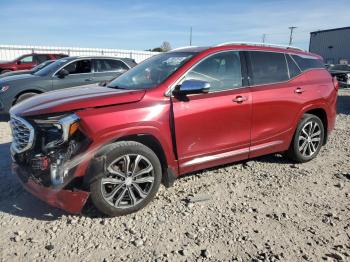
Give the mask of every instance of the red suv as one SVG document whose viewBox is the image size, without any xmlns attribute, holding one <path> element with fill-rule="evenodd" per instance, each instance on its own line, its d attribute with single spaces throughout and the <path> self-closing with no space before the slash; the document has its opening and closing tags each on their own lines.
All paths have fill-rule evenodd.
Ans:
<svg viewBox="0 0 350 262">
<path fill-rule="evenodd" d="M 13 71 L 22 70 L 27 70 L 31 69 L 37 65 L 42 63 L 48 60 L 56 60 L 65 57 L 67 57 L 67 55 L 61 54 L 37 54 L 34 53 L 30 54 L 24 55 L 12 61 L 8 62 L 1 62 L 0 65 L 0 74 L 1 74 Z"/>
<path fill-rule="evenodd" d="M 111 216 L 122 215 L 137 211 L 147 205 L 156 194 L 161 183 L 169 187 L 178 176 L 198 170 L 272 153 L 281 152 L 294 161 L 301 163 L 315 158 L 326 141 L 335 123 L 338 84 L 324 67 L 322 59 L 318 56 L 298 49 L 248 44 L 228 44 L 212 47 L 196 47 L 179 49 L 153 56 L 104 86 L 87 86 L 51 92 L 36 96 L 13 107 L 10 112 L 13 141 L 11 149 L 14 162 L 13 169 L 26 189 L 47 203 L 73 213 L 80 212 L 89 196 L 96 207 L 104 213 Z"/>
</svg>

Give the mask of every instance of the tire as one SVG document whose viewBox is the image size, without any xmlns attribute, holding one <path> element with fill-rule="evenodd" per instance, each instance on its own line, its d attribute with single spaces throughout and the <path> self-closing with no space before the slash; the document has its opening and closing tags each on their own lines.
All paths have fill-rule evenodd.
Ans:
<svg viewBox="0 0 350 262">
<path fill-rule="evenodd" d="M 27 99 L 36 95 L 37 95 L 37 93 L 29 92 L 25 93 L 24 93 L 19 96 L 16 100 L 14 104 L 17 104 Z"/>
<path fill-rule="evenodd" d="M 12 72 L 12 70 L 10 70 L 4 69 L 6 70 L 2 70 L 0 74 L 4 74 L 10 72 Z"/>
<path fill-rule="evenodd" d="M 302 163 L 307 162 L 315 158 L 318 154 L 323 144 L 325 136 L 323 123 L 320 118 L 314 115 L 310 114 L 304 114 L 299 123 L 292 140 L 290 147 L 287 152 L 286 156 L 292 160 L 298 163 Z"/>
<path fill-rule="evenodd" d="M 145 207 L 154 197 L 158 191 L 162 177 L 162 170 L 160 162 L 157 156 L 151 149 L 140 143 L 132 141 L 122 141 L 110 145 L 108 149 L 104 151 L 106 170 L 103 174 L 97 174 L 96 178 L 92 180 L 90 186 L 91 198 L 94 205 L 99 211 L 109 216 L 121 216 L 135 212 Z M 137 163 L 137 167 L 135 169 L 135 163 Z M 130 167 L 126 170 L 126 166 Z M 131 172 L 126 172 L 128 170 Z"/>
</svg>

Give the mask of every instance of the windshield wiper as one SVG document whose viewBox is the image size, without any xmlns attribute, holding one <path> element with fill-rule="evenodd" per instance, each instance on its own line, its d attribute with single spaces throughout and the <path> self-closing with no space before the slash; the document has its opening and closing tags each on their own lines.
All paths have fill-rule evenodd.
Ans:
<svg viewBox="0 0 350 262">
<path fill-rule="evenodd" d="M 106 83 L 107 84 L 103 85 L 109 88 L 119 89 L 124 90 L 130 90 L 128 88 L 122 87 L 115 85 L 117 86 L 111 86 Z"/>
</svg>

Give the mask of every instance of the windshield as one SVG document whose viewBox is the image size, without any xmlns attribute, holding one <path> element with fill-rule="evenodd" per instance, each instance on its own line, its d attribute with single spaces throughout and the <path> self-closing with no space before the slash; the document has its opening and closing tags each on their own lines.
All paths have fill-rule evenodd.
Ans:
<svg viewBox="0 0 350 262">
<path fill-rule="evenodd" d="M 31 70 L 34 72 L 36 72 L 40 70 L 46 66 L 54 62 L 54 60 L 48 60 L 38 65 Z"/>
<path fill-rule="evenodd" d="M 196 54 L 195 52 L 170 52 L 156 55 L 146 60 L 135 67 L 126 72 L 111 82 L 107 86 L 112 88 L 131 89 L 148 89 L 158 85 L 166 79 L 173 73 L 182 65 Z"/>
<path fill-rule="evenodd" d="M 45 76 L 58 70 L 61 66 L 65 64 L 68 60 L 64 58 L 57 60 L 54 62 L 46 66 L 40 70 L 34 73 L 34 75 L 43 76 Z"/>
</svg>

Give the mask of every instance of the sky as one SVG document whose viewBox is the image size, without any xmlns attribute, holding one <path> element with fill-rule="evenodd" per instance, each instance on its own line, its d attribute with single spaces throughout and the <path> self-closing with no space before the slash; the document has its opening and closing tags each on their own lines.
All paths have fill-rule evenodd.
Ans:
<svg viewBox="0 0 350 262">
<path fill-rule="evenodd" d="M 261 42 L 264 33 L 266 42 L 278 44 L 288 44 L 290 31 L 288 27 L 295 26 L 293 45 L 303 48 L 308 49 L 310 31 L 350 26 L 350 20 L 347 9 L 342 9 L 341 6 L 348 6 L 350 0 L 338 0 L 335 7 L 333 1 L 313 0 L 296 0 L 292 1 L 276 0 L 246 0 L 242 1 L 228 0 L 204 0 L 198 1 L 184 0 L 170 1 L 166 0 L 158 1 L 154 0 L 144 1 L 131 0 L 125 1 L 90 0 L 80 1 L 65 0 L 57 1 L 25 0 L 0 0 L 0 44 L 46 45 L 51 46 L 84 47 L 129 49 L 144 50 L 160 46 L 163 41 L 169 41 L 173 48 L 189 45 L 189 35 L 191 25 L 193 29 L 192 44 L 198 46 L 208 46 L 230 41 L 238 41 Z"/>
</svg>

